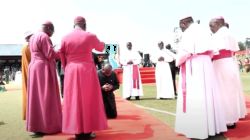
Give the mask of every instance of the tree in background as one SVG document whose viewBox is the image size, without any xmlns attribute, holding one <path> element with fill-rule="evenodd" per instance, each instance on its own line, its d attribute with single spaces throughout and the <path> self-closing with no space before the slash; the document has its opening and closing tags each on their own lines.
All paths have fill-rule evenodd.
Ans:
<svg viewBox="0 0 250 140">
<path fill-rule="evenodd" d="M 241 42 L 238 42 L 239 48 L 241 51 L 246 49 L 245 43 Z"/>
</svg>

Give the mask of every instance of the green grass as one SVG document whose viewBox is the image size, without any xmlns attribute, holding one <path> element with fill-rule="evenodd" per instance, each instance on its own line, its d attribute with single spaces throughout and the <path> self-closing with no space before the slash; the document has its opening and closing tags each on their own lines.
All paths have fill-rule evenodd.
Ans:
<svg viewBox="0 0 250 140">
<path fill-rule="evenodd" d="M 155 84 L 151 84 L 153 85 L 143 85 L 143 89 L 144 95 L 139 101 L 137 100 L 133 100 L 132 98 L 131 102 L 132 102 L 139 105 L 143 106 L 157 109 L 165 111 L 172 112 L 174 113 L 176 110 L 176 100 L 157 100 L 156 97 L 156 89 Z M 165 114 L 152 111 L 146 110 L 148 112 L 160 120 L 172 127 L 174 127 L 174 121 L 175 117 L 174 116 Z M 121 87 L 118 92 L 121 97 L 122 86 Z"/>
<path fill-rule="evenodd" d="M 11 90 L 13 91 L 9 91 L 2 93 L 0 91 L 0 139 L 3 140 L 27 140 L 34 139 L 39 140 L 42 138 L 33 138 L 30 132 L 29 134 L 26 130 L 25 120 L 24 122 L 21 117 L 22 103 L 22 97 L 21 90 Z M 133 100 L 131 100 L 132 103 L 143 106 L 157 109 L 170 112 L 175 113 L 176 109 L 176 100 L 156 100 L 156 89 L 155 85 L 143 85 L 144 96 L 139 101 Z M 156 118 L 173 128 L 174 128 L 175 117 L 171 115 L 161 113 L 153 111 L 145 110 L 147 112 Z M 244 93 L 250 96 L 250 74 L 248 73 L 242 73 L 241 75 L 243 86 Z M 209 140 L 225 140 L 225 138 L 221 135 L 216 135 L 218 136 L 209 138 Z M 122 87 L 121 85 L 121 87 L 118 94 L 121 95 Z M 8 85 L 6 87 L 8 90 Z"/>
<path fill-rule="evenodd" d="M 241 73 L 241 77 L 243 88 L 244 93 L 249 96 L 250 94 L 250 73 Z"/>
<path fill-rule="evenodd" d="M 14 91 L 8 91 L 5 93 L 0 93 L 0 139 L 3 140 L 26 140 L 35 139 L 39 140 L 42 138 L 32 138 L 31 133 L 26 132 L 26 128 L 25 121 L 22 120 L 22 97 L 21 90 L 15 91 L 17 90 Z"/>
</svg>

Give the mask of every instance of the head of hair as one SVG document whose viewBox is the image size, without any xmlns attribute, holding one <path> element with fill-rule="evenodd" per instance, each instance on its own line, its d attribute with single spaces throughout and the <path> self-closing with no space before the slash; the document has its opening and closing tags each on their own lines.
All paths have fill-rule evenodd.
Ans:
<svg viewBox="0 0 250 140">
<path fill-rule="evenodd" d="M 159 41 L 158 44 L 159 45 L 164 45 L 163 41 Z"/>
<path fill-rule="evenodd" d="M 229 24 L 225 22 L 224 26 L 228 28 L 229 28 Z"/>
<path fill-rule="evenodd" d="M 25 37 L 24 35 L 26 42 L 29 42 L 30 37 L 34 34 L 32 33 L 34 32 L 28 31 L 26 32 L 25 33 Z"/>
<path fill-rule="evenodd" d="M 161 49 L 165 48 L 164 47 L 164 45 L 163 41 L 159 41 L 158 43 L 158 47 Z"/>
<path fill-rule="evenodd" d="M 54 31 L 54 26 L 52 22 L 51 21 L 47 21 L 42 24 L 42 28 L 43 32 L 44 32 L 49 36 L 51 37 L 53 35 Z"/>
<path fill-rule="evenodd" d="M 224 18 L 220 16 L 221 17 L 218 17 L 211 19 L 209 23 L 210 29 L 213 33 L 216 33 L 221 27 L 225 26 L 225 22 Z"/>
<path fill-rule="evenodd" d="M 184 18 L 179 21 L 179 25 L 182 31 L 184 32 L 194 21 L 192 17 L 190 16 L 185 18 Z"/>
<path fill-rule="evenodd" d="M 132 43 L 131 42 L 127 42 L 127 47 L 130 51 L 132 48 Z"/>
<path fill-rule="evenodd" d="M 169 43 L 167 46 L 166 44 L 166 49 L 170 50 L 171 49 L 171 45 Z"/>
</svg>

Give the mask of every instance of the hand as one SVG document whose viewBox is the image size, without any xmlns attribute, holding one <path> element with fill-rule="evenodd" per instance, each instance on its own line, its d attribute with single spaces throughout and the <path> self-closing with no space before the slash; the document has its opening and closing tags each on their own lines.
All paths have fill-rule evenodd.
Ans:
<svg viewBox="0 0 250 140">
<path fill-rule="evenodd" d="M 159 56 L 158 61 L 164 61 L 164 57 L 160 57 Z"/>
<path fill-rule="evenodd" d="M 131 60 L 126 63 L 128 64 L 133 64 L 133 61 Z"/>
<path fill-rule="evenodd" d="M 113 89 L 113 85 L 109 84 L 108 86 L 108 90 L 111 91 Z"/>
<path fill-rule="evenodd" d="M 102 88 L 104 91 L 108 91 L 108 85 L 106 84 L 102 86 Z"/>
</svg>

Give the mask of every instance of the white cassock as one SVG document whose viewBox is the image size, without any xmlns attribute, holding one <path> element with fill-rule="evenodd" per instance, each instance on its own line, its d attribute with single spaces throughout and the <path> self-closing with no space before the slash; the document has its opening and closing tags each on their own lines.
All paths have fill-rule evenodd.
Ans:
<svg viewBox="0 0 250 140">
<path fill-rule="evenodd" d="M 193 23 L 187 28 L 183 34 L 179 49 L 177 54 L 176 63 L 180 68 L 179 85 L 176 114 L 175 131 L 178 133 L 184 134 L 187 138 L 205 139 L 209 136 L 213 136 L 217 133 L 228 131 L 227 130 L 225 119 L 220 100 L 221 100 L 217 89 L 212 61 L 211 62 L 212 52 L 210 46 L 211 42 L 211 38 L 210 34 L 201 28 L 199 24 Z"/>
<path fill-rule="evenodd" d="M 173 55 L 175 55 L 174 53 L 170 54 L 171 52 L 167 50 L 161 49 L 163 50 L 157 49 L 157 51 L 152 56 L 152 60 L 155 64 L 156 62 L 155 74 L 156 82 L 157 94 L 156 98 L 158 99 L 163 98 L 175 98 L 174 89 L 172 79 L 172 75 L 171 70 L 169 65 L 169 61 L 170 62 L 174 60 Z M 164 58 L 164 61 L 158 61 L 159 56 Z"/>
<path fill-rule="evenodd" d="M 240 118 L 244 118 L 247 114 L 245 99 L 243 93 L 242 87 L 237 60 L 232 56 L 233 57 L 229 57 L 218 59 L 213 61 L 215 72 L 219 86 L 220 93 L 222 97 L 221 101 L 226 114 L 226 122 L 229 123 L 236 123 Z M 226 27 L 222 27 L 212 36 L 213 38 L 213 46 L 214 50 L 218 55 L 219 50 L 228 50 L 234 53 L 234 52 L 239 50 L 239 47 L 237 42 Z"/>
<path fill-rule="evenodd" d="M 127 98 L 131 96 L 143 96 L 143 92 L 141 78 L 139 70 L 139 68 L 138 64 L 142 63 L 141 62 L 141 57 L 138 52 L 131 50 L 123 50 L 125 51 L 121 53 L 120 62 L 123 66 L 123 98 Z M 134 81 L 133 78 L 133 67 L 136 66 L 137 66 L 137 68 L 136 72 L 138 72 L 139 79 L 137 80 L 139 81 Z M 126 64 L 130 61 L 133 61 L 133 64 Z"/>
</svg>

